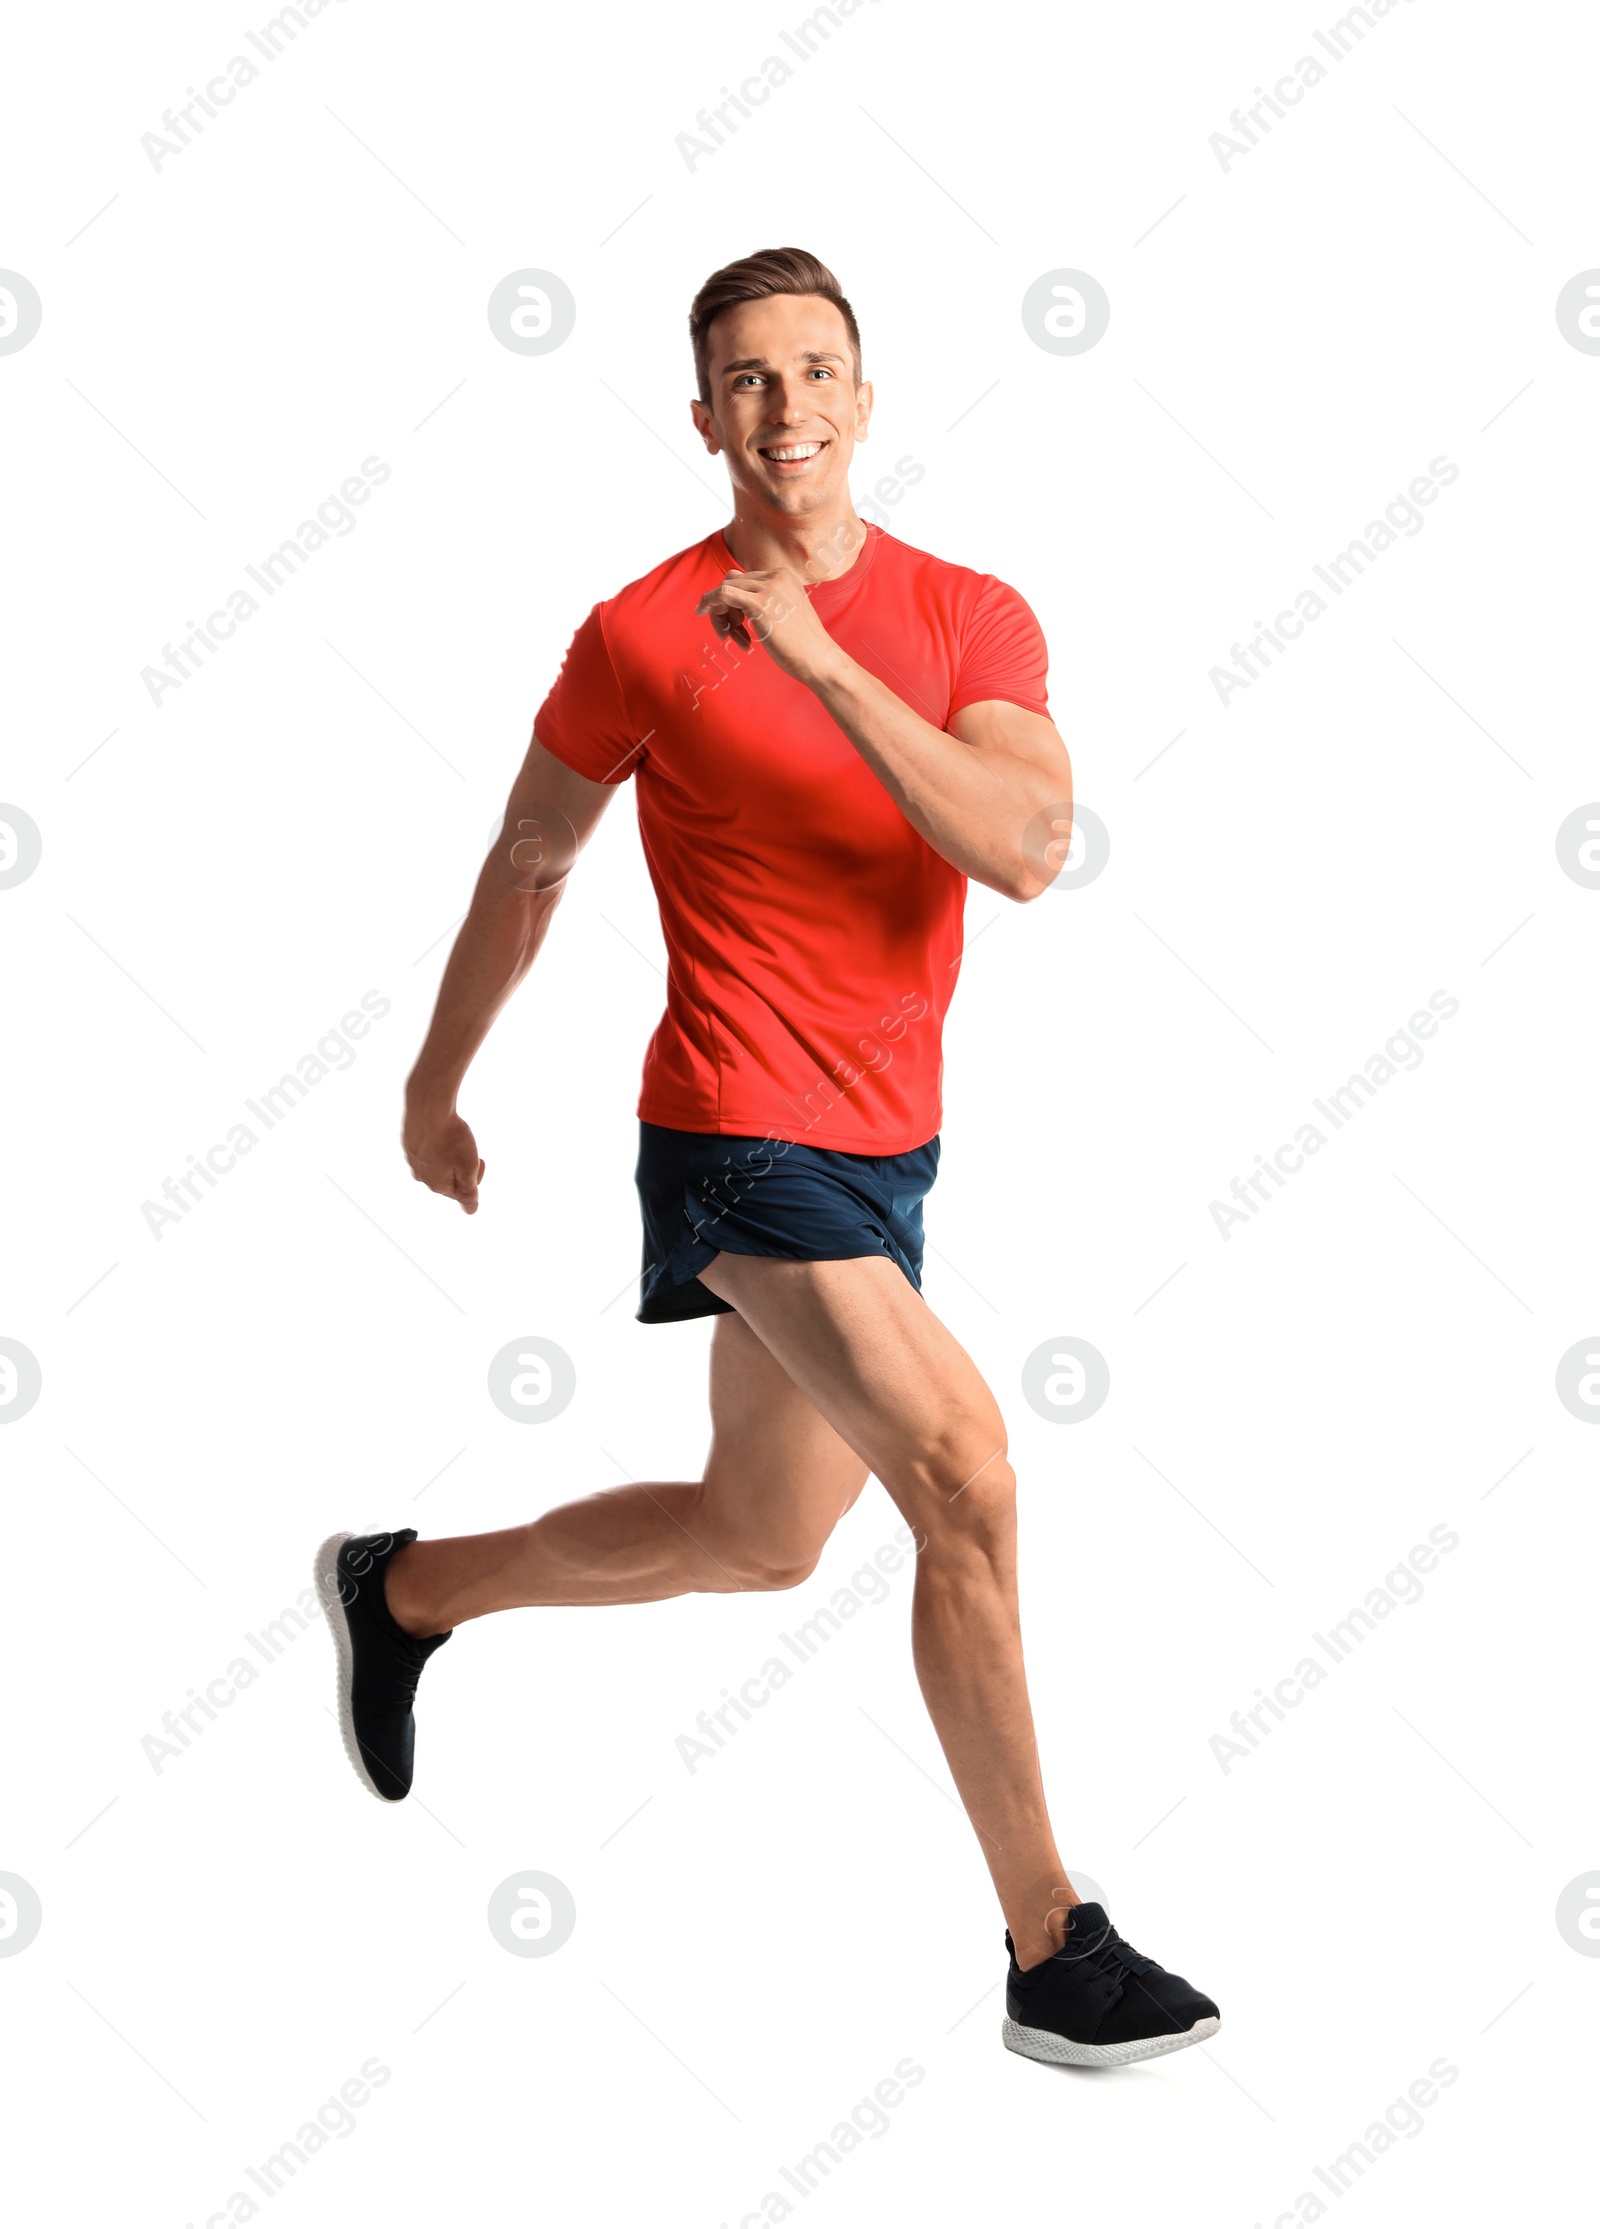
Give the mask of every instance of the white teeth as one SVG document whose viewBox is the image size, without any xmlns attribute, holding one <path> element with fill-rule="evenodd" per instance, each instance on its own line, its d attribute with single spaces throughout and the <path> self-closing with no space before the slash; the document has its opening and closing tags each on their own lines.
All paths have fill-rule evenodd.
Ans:
<svg viewBox="0 0 1600 2229">
<path fill-rule="evenodd" d="M 803 461 L 820 452 L 821 443 L 812 443 L 789 448 L 767 450 L 763 452 L 772 461 Z"/>
</svg>

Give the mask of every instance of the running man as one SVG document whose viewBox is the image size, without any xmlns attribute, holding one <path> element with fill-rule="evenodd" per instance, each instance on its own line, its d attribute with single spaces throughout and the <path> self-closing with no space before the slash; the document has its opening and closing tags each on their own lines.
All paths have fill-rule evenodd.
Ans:
<svg viewBox="0 0 1600 2229">
<path fill-rule="evenodd" d="M 1048 1818 L 1021 1651 L 1015 1565 L 1015 1484 L 1000 1408 L 972 1361 L 920 1296 L 923 1201 L 939 1166 L 941 1023 L 957 978 L 968 880 L 1025 903 L 1060 872 L 1070 825 L 1070 761 L 1046 709 L 1046 646 L 1030 607 L 998 579 L 932 558 L 859 518 L 847 482 L 872 411 L 856 319 L 832 274 L 812 255 L 788 247 L 755 254 L 712 275 L 691 307 L 696 430 L 731 478 L 733 520 L 595 606 L 570 642 L 448 962 L 429 1030 L 407 1086 L 403 1144 L 415 1178 L 475 1214 L 485 1166 L 456 1102 L 472 1058 L 540 949 L 571 869 L 621 782 L 635 778 L 639 825 L 669 956 L 667 1006 L 644 1060 L 637 1177 L 644 1231 L 641 1323 L 710 1316 L 711 1449 L 699 1480 L 629 1484 L 570 1503 L 510 1531 L 422 1542 L 412 1530 L 330 1539 L 317 1564 L 339 1656 L 341 1720 L 350 1761 L 374 1795 L 402 1800 L 412 1785 L 415 1687 L 427 1658 L 467 1621 L 516 1607 L 622 1603 L 800 1585 L 871 1473 L 889 1492 L 918 1545 L 913 1614 L 914 1665 L 945 1756 L 988 1863 L 1008 1930 L 1007 2046 L 1048 2062 L 1108 2066 L 1177 2049 L 1217 2030 L 1216 2004 L 1130 1947 L 1064 1873 Z"/>
</svg>

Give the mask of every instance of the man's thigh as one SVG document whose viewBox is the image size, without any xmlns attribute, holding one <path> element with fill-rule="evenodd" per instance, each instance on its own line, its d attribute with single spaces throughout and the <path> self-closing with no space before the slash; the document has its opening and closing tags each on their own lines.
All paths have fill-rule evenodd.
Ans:
<svg viewBox="0 0 1600 2229">
<path fill-rule="evenodd" d="M 710 1358 L 712 1438 L 704 1473 L 704 1497 L 695 1530 L 775 1573 L 809 1570 L 836 1523 L 858 1497 L 869 1473 L 867 1463 L 846 1443 L 739 1314 L 716 1316 Z"/>
<path fill-rule="evenodd" d="M 838 1436 L 881 1480 L 913 1521 L 961 1491 L 1006 1450 L 1006 1434 L 997 1403 L 975 1364 L 894 1264 L 881 1257 L 828 1261 L 799 1261 L 721 1253 L 700 1274 L 701 1282 L 732 1306 L 787 1376 Z"/>
</svg>

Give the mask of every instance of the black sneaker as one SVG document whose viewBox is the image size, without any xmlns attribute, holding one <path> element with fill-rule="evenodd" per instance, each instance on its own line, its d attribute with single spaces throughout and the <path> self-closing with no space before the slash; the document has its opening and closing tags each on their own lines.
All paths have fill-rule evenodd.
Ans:
<svg viewBox="0 0 1600 2229">
<path fill-rule="evenodd" d="M 1218 2031 L 1220 2020 L 1217 2004 L 1125 1943 L 1098 1903 L 1081 1903 L 1071 1908 L 1063 1950 L 1025 1971 L 1018 1968 L 1009 1932 L 1004 1939 L 1011 1957 L 1002 2038 L 1008 2049 L 1047 2063 L 1089 2067 L 1122 2065 L 1199 2043 Z"/>
<path fill-rule="evenodd" d="M 418 1538 L 414 1527 L 391 1533 L 331 1536 L 319 1549 L 314 1569 L 316 1586 L 336 1648 L 339 1722 L 346 1752 L 362 1783 L 383 1801 L 400 1801 L 412 1785 L 415 1729 L 413 1704 L 420 1673 L 429 1656 L 451 1636 L 448 1632 L 420 1639 L 404 1633 L 391 1614 L 385 1598 L 384 1573 L 393 1552 Z"/>
</svg>

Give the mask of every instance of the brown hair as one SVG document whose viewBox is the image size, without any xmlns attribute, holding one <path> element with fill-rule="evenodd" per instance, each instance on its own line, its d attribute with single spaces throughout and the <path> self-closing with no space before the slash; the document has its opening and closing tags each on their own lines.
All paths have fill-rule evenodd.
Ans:
<svg viewBox="0 0 1600 2229">
<path fill-rule="evenodd" d="M 789 247 L 756 252 L 713 273 L 700 288 L 690 309 L 689 323 L 699 395 L 703 403 L 711 404 L 707 338 L 713 319 L 738 304 L 778 295 L 817 296 L 833 303 L 841 314 L 851 341 L 855 382 L 861 381 L 861 345 L 857 320 L 834 275 L 818 258 L 803 250 Z"/>
</svg>

